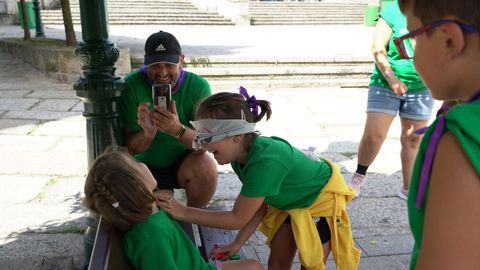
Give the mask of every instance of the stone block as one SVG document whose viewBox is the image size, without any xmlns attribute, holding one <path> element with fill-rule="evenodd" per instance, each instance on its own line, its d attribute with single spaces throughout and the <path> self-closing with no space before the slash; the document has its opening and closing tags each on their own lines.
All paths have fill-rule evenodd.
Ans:
<svg viewBox="0 0 480 270">
<path fill-rule="evenodd" d="M 408 270 L 408 267 L 402 264 L 398 261 L 394 259 L 394 256 L 381 256 L 377 257 L 370 257 L 362 258 L 359 265 L 358 270 L 386 270 L 384 269 L 393 270 Z"/>
<path fill-rule="evenodd" d="M 73 259 L 73 257 L 48 257 L 40 258 L 36 257 L 34 258 L 27 258 L 19 260 L 0 260 L 0 263 L 4 269 L 17 270 L 62 270 L 75 270 Z"/>
<path fill-rule="evenodd" d="M 59 81 L 70 83 L 77 81 L 81 75 L 81 60 L 74 54 L 75 47 L 62 46 L 58 44 L 24 42 L 22 39 L 6 39 L 4 40 L 0 40 L 0 48 L 4 48 L 2 50 L 16 58 L 21 59 L 46 75 Z M 123 76 L 127 74 L 131 71 L 130 54 L 130 48 L 119 48 L 120 56 L 115 65 L 117 73 L 117 75 Z M 61 43 L 64 41 L 58 41 Z"/>
<path fill-rule="evenodd" d="M 375 237 L 357 238 L 355 239 L 358 244 L 365 252 L 369 256 L 382 256 L 389 255 L 410 254 L 412 250 L 413 246 L 413 237 L 409 234 L 404 235 L 394 235 Z"/>
</svg>

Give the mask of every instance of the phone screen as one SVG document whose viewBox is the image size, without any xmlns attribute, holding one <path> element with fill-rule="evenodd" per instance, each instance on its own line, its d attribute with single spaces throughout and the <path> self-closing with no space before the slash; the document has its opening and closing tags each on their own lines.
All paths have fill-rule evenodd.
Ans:
<svg viewBox="0 0 480 270">
<path fill-rule="evenodd" d="M 156 84 L 152 85 L 152 93 L 154 104 L 164 108 L 167 110 L 170 110 L 171 92 L 171 85 L 169 84 Z"/>
</svg>

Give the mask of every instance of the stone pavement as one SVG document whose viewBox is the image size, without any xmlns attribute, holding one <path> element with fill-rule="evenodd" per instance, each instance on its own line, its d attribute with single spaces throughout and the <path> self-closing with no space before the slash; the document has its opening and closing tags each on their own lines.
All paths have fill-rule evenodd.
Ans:
<svg viewBox="0 0 480 270">
<path fill-rule="evenodd" d="M 82 115 L 83 105 L 76 97 L 71 85 L 59 83 L 43 76 L 39 72 L 0 52 L 0 159 L 0 206 L 3 218 L 0 224 L 0 269 L 47 269 L 53 265 L 73 265 L 79 270 L 83 257 L 83 233 L 86 211 L 82 205 L 83 185 L 87 165 L 86 150 L 85 121 Z M 258 99 L 266 99 L 272 102 L 273 116 L 271 121 L 259 125 L 258 129 L 265 135 L 282 136 L 296 146 L 314 149 L 317 154 L 331 159 L 339 164 L 346 179 L 350 178 L 356 166 L 356 153 L 365 120 L 366 89 L 249 89 Z M 395 196 L 401 185 L 399 149 L 399 121 L 395 120 L 379 156 L 369 170 L 369 181 L 362 192 L 362 196 L 348 205 L 356 245 L 362 250 L 360 269 L 408 269 L 412 241 L 407 221 L 406 202 Z M 194 31 L 198 28 L 176 26 L 169 30 L 182 36 L 187 54 L 212 57 L 325 57 L 330 49 L 333 54 L 361 55 L 368 49 L 371 29 L 339 27 L 312 28 L 272 27 L 262 37 L 258 30 L 247 31 L 242 28 L 201 28 L 202 36 Z M 213 203 L 232 205 L 241 185 L 228 166 L 219 166 L 220 175 L 218 188 Z M 153 28 L 139 36 L 138 31 L 111 27 L 112 39 L 121 44 L 134 46 L 133 51 L 140 53 L 145 39 Z M 350 52 L 345 45 L 338 47 L 323 41 L 318 52 L 312 44 L 316 39 L 307 38 L 309 32 L 331 41 L 336 31 L 358 39 L 347 44 L 357 46 Z M 269 252 L 259 233 L 250 239 L 245 248 L 249 257 L 256 258 L 265 264 Z M 0 26 L 0 38 L 10 36 L 22 37 L 17 28 Z M 62 32 L 53 28 L 46 28 L 46 35 L 61 37 Z M 307 44 L 304 50 L 298 50 L 296 44 Z M 292 38 L 279 38 L 286 31 Z M 336 269 L 330 259 L 327 269 Z M 113 33 L 123 38 L 115 38 Z M 194 36 L 187 39 L 188 33 Z"/>
</svg>

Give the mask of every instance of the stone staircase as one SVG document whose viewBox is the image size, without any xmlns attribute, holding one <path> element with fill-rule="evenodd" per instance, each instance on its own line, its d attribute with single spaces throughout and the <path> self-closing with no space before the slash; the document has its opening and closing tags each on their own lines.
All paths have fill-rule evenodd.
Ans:
<svg viewBox="0 0 480 270">
<path fill-rule="evenodd" d="M 327 1 L 317 2 L 285 2 L 267 1 L 249 2 L 251 21 L 251 25 L 341 25 L 363 24 L 364 15 L 367 4 L 365 1 Z"/>
<path fill-rule="evenodd" d="M 213 13 L 207 13 L 198 11 L 189 0 L 117 0 L 115 1 L 107 1 L 109 20 L 109 25 L 150 25 L 154 24 L 159 25 L 230 25 L 234 24 L 230 20 Z M 63 19 L 61 9 L 53 10 L 42 10 L 42 20 L 45 25 L 56 25 L 63 24 Z M 72 18 L 74 24 L 80 24 L 79 0 L 70 0 Z"/>
<path fill-rule="evenodd" d="M 185 69 L 200 75 L 207 79 L 215 91 L 236 89 L 240 85 L 251 88 L 272 89 L 297 88 L 318 88 L 329 87 L 352 88 L 363 88 L 368 87 L 371 73 L 373 69 L 373 63 L 371 57 L 363 58 L 359 57 L 351 58 L 325 59 L 265 60 L 258 59 L 252 60 L 238 60 L 230 59 L 226 60 L 204 61 L 200 59 L 187 59 Z M 142 64 L 143 59 L 131 59 L 132 69 L 137 68 Z"/>
<path fill-rule="evenodd" d="M 314 25 L 363 24 L 363 19 L 367 3 L 363 0 L 327 0 L 319 2 L 261 1 L 249 1 L 250 16 L 252 25 Z M 176 25 L 233 25 L 232 21 L 217 14 L 201 12 L 188 0 L 118 0 L 107 2 L 108 6 L 109 21 L 110 25 L 141 25 L 145 24 Z M 42 19 L 44 24 L 49 25 L 63 24 L 63 17 L 60 9 L 42 11 Z M 79 4 L 78 0 L 70 0 L 73 24 L 80 24 Z"/>
</svg>

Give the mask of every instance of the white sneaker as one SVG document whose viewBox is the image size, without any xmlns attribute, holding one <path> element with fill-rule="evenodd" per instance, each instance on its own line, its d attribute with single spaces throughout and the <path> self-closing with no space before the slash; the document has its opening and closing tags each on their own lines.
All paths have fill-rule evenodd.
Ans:
<svg viewBox="0 0 480 270">
<path fill-rule="evenodd" d="M 402 187 L 397 195 L 400 198 L 404 200 L 408 200 L 408 190 L 403 189 L 403 187 Z"/>
<path fill-rule="evenodd" d="M 347 184 L 352 188 L 353 188 L 357 197 L 360 195 L 360 191 L 361 187 L 365 184 L 366 180 L 366 176 L 364 175 L 359 174 L 355 172 L 352 177 L 349 183 Z"/>
</svg>

